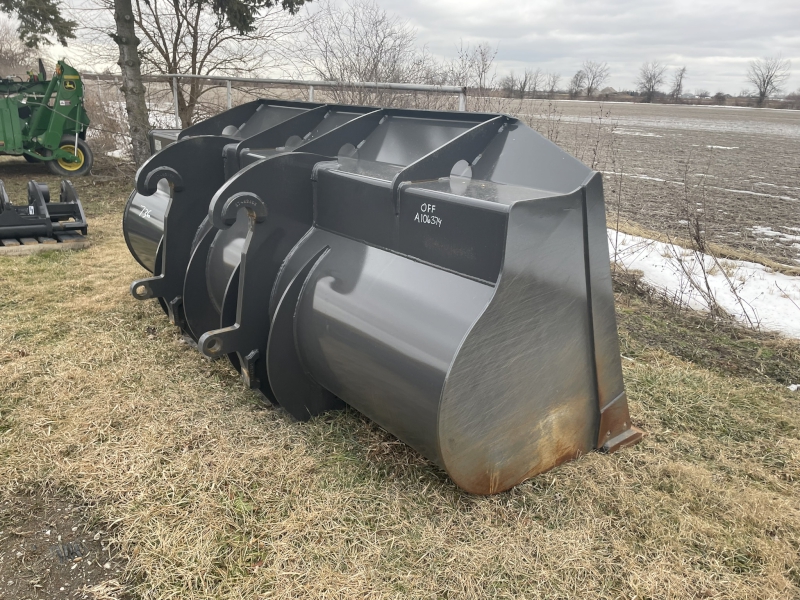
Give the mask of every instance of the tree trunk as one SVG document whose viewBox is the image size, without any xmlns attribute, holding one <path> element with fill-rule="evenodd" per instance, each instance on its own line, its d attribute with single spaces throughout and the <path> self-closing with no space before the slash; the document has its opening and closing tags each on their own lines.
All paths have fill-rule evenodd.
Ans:
<svg viewBox="0 0 800 600">
<path fill-rule="evenodd" d="M 118 63 L 121 69 L 123 84 L 121 88 L 125 100 L 132 145 L 133 159 L 138 169 L 150 156 L 150 150 L 147 136 L 149 125 L 144 86 L 142 82 L 141 68 L 137 50 L 140 40 L 135 36 L 133 13 L 131 0 L 114 0 L 116 33 L 113 37 L 119 48 L 120 54 L 120 59 Z"/>
</svg>

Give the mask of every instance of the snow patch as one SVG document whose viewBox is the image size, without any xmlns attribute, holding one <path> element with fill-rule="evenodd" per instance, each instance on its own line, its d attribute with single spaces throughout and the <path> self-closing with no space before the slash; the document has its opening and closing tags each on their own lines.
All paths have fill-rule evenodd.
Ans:
<svg viewBox="0 0 800 600">
<path fill-rule="evenodd" d="M 800 242 L 800 235 L 794 235 L 772 230 L 771 228 L 762 226 L 754 226 L 750 228 L 756 238 L 760 236 L 771 238 L 783 242 Z"/>
<path fill-rule="evenodd" d="M 622 176 L 631 178 L 647 180 L 659 182 L 666 182 L 666 180 L 661 178 L 652 177 L 644 175 L 623 173 L 611 171 L 601 171 L 605 175 L 611 175 Z"/>
<path fill-rule="evenodd" d="M 800 191 L 800 187 L 795 187 L 783 185 L 779 185 L 765 182 L 753 182 L 753 185 L 757 185 L 773 187 L 778 188 L 791 190 Z"/>
<path fill-rule="evenodd" d="M 618 128 L 611 133 L 618 135 L 626 135 L 633 136 L 650 137 L 661 138 L 664 136 L 649 132 L 645 132 L 640 130 L 630 129 L 626 129 Z"/>
<path fill-rule="evenodd" d="M 745 190 L 733 189 L 712 186 L 708 186 L 714 189 L 740 194 L 777 199 L 782 200 L 794 202 L 798 202 L 798 199 L 793 197 L 780 195 L 776 195 L 757 192 Z"/>
<path fill-rule="evenodd" d="M 640 271 L 645 282 L 683 305 L 699 310 L 708 310 L 707 302 L 692 283 L 692 279 L 703 281 L 702 271 L 704 265 L 712 293 L 717 304 L 741 323 L 758 322 L 762 329 L 777 331 L 794 338 L 800 338 L 800 277 L 774 272 L 762 265 L 746 261 L 721 259 L 715 262 L 713 257 L 678 246 L 626 234 L 609 229 L 609 250 L 613 260 L 630 270 Z"/>
<path fill-rule="evenodd" d="M 710 149 L 719 149 L 728 150 L 739 149 L 739 147 L 730 147 L 714 145 L 707 145 L 706 147 Z"/>
</svg>

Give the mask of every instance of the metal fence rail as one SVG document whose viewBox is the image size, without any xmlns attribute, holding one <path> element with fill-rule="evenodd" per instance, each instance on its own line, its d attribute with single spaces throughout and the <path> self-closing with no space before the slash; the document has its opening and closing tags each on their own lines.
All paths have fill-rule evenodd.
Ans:
<svg viewBox="0 0 800 600">
<path fill-rule="evenodd" d="M 202 79 L 200 80 L 226 82 L 227 108 L 232 108 L 232 94 L 231 83 L 272 84 L 307 88 L 309 101 L 314 102 L 314 88 L 341 88 L 345 87 L 368 90 L 385 90 L 424 91 L 428 92 L 459 95 L 459 111 L 465 111 L 467 88 L 459 86 L 374 82 L 350 82 L 307 80 L 254 78 L 216 76 L 170 73 L 159 78 L 171 78 L 172 82 L 173 101 L 177 127 L 180 128 L 180 122 L 177 95 L 178 79 Z"/>
<path fill-rule="evenodd" d="M 315 88 L 348 88 L 360 90 L 377 90 L 416 91 L 443 94 L 457 94 L 459 99 L 458 110 L 462 112 L 466 110 L 467 86 L 455 86 L 380 82 L 352 82 L 262 78 L 256 78 L 169 73 L 171 74 L 153 74 L 143 75 L 143 81 L 163 81 L 171 83 L 172 93 L 172 100 L 175 118 L 176 128 L 182 128 L 179 113 L 177 88 L 179 79 L 189 79 L 202 80 L 210 82 L 225 82 L 226 90 L 227 108 L 232 108 L 232 83 L 278 85 L 290 87 L 307 88 L 308 92 L 308 100 L 313 102 Z M 116 81 L 120 79 L 119 75 L 104 73 L 84 73 L 84 77 L 90 77 L 100 80 L 111 80 Z"/>
</svg>

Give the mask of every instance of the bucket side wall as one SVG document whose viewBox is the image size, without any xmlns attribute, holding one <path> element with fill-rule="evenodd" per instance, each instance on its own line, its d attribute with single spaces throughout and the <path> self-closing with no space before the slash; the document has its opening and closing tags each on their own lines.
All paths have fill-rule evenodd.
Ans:
<svg viewBox="0 0 800 600">
<path fill-rule="evenodd" d="M 511 210 L 504 266 L 494 298 L 463 342 L 449 374 L 439 416 L 439 437 L 446 470 L 458 485 L 473 493 L 486 494 L 501 492 L 532 476 L 593 449 L 598 422 L 583 240 L 583 199 L 580 191 L 567 196 L 516 203 Z"/>
</svg>

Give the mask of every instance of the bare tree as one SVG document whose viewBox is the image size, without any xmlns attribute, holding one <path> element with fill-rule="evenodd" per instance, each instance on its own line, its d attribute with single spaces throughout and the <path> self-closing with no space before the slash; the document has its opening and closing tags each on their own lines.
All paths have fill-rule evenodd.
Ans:
<svg viewBox="0 0 800 600">
<path fill-rule="evenodd" d="M 704 89 L 696 89 L 695 91 L 695 95 L 700 98 L 708 98 L 710 95 L 709 91 Z"/>
<path fill-rule="evenodd" d="M 608 78 L 610 73 L 610 69 L 605 61 L 602 63 L 589 60 L 585 60 L 582 65 L 582 70 L 585 75 L 585 80 L 586 94 L 590 99 L 597 92 Z"/>
<path fill-rule="evenodd" d="M 16 26 L 7 18 L 0 16 L 0 75 L 7 77 L 14 75 L 23 76 L 26 70 L 32 67 L 32 61 L 34 57 L 33 51 L 29 48 L 19 39 Z"/>
<path fill-rule="evenodd" d="M 771 96 L 779 92 L 783 84 L 789 78 L 791 62 L 787 59 L 783 59 L 779 56 L 755 60 L 750 63 L 746 76 L 747 80 L 755 87 L 758 94 L 758 106 L 763 106 L 764 102 Z"/>
<path fill-rule="evenodd" d="M 789 93 L 786 98 L 789 103 L 789 106 L 795 110 L 800 109 L 800 89 L 796 91 Z"/>
<path fill-rule="evenodd" d="M 468 101 L 470 110 L 478 111 L 487 110 L 497 110 L 493 106 L 490 96 L 497 89 L 495 61 L 497 49 L 486 42 L 473 46 L 462 42 L 459 46 L 455 58 L 444 63 L 441 68 L 446 75 L 446 83 L 450 85 L 464 86 L 471 90 Z"/>
<path fill-rule="evenodd" d="M 495 88 L 495 71 L 494 62 L 497 52 L 496 48 L 484 42 L 473 47 L 468 45 L 459 47 L 457 59 L 453 64 L 459 64 L 458 70 L 454 71 L 453 85 L 459 85 L 459 81 L 464 81 L 463 85 L 476 89 L 480 94 Z"/>
<path fill-rule="evenodd" d="M 569 82 L 568 91 L 569 96 L 572 100 L 576 98 L 583 92 L 586 82 L 586 73 L 582 70 L 578 70 L 573 76 Z"/>
<path fill-rule="evenodd" d="M 347 0 L 340 2 L 323 0 L 315 3 L 314 17 L 306 24 L 304 32 L 293 40 L 289 50 L 294 57 L 295 75 L 333 81 L 362 83 L 369 82 L 390 82 L 464 86 L 472 89 L 469 99 L 471 110 L 485 109 L 489 103 L 487 92 L 494 92 L 498 87 L 511 97 L 519 92 L 520 79 L 512 72 L 496 85 L 494 61 L 497 50 L 488 44 L 470 45 L 460 44 L 453 60 L 437 61 L 416 43 L 416 31 L 407 21 L 389 13 L 380 7 L 375 0 Z M 352 85 L 333 88 L 329 93 L 339 102 L 419 106 L 426 98 L 403 98 L 390 92 L 383 92 L 367 86 Z"/>
<path fill-rule="evenodd" d="M 513 71 L 501 80 L 499 85 L 507 97 L 511 98 L 517 96 L 520 98 L 524 98 L 529 94 L 535 97 L 537 92 L 540 91 L 544 81 L 544 75 L 538 67 L 536 70 L 526 69 L 521 76 L 517 77 Z"/>
<path fill-rule="evenodd" d="M 507 98 L 513 98 L 518 88 L 518 80 L 513 71 L 512 70 L 509 74 L 501 79 L 499 84 L 500 88 L 504 93 Z"/>
<path fill-rule="evenodd" d="M 272 48 L 264 44 L 264 30 L 273 35 L 274 16 L 285 12 L 294 14 L 306 0 L 93 0 L 73 7 L 73 11 L 82 17 L 82 40 L 89 44 L 92 50 L 90 58 L 100 63 L 117 62 L 122 70 L 122 91 L 124 95 L 135 162 L 139 164 L 148 156 L 146 131 L 149 127 L 149 116 L 142 74 L 188 73 L 198 75 L 217 73 L 234 75 L 258 69 L 273 57 Z M 181 124 L 185 128 L 194 120 L 201 95 L 207 90 L 205 82 L 193 79 L 192 83 L 178 86 L 177 95 Z M 107 42 L 109 35 L 117 45 L 116 49 L 109 48 Z"/>
<path fill-rule="evenodd" d="M 291 47 L 299 75 L 330 81 L 355 82 L 393 82 L 443 84 L 461 77 L 435 60 L 416 44 L 416 31 L 408 22 L 384 10 L 373 0 L 349 0 L 340 4 L 324 0 L 319 3 L 313 19 L 306 23 L 304 32 L 293 40 Z M 337 101 L 360 103 L 382 103 L 388 100 L 386 94 L 361 86 L 345 89 L 333 89 L 332 94 Z M 514 92 L 518 82 L 513 73 L 502 81 L 510 93 Z"/>
<path fill-rule="evenodd" d="M 285 17 L 280 7 L 269 7 L 261 11 L 261 15 L 251 31 L 240 33 L 235 27 L 220 25 L 219 20 L 207 4 L 196 2 L 180 2 L 169 0 L 134 0 L 136 24 L 146 39 L 140 52 L 145 73 L 184 73 L 196 75 L 209 74 L 239 76 L 262 72 L 274 65 L 278 42 L 297 31 L 298 21 Z M 178 108 L 183 127 L 188 127 L 193 121 L 203 94 L 209 91 L 209 87 L 200 79 L 191 79 L 178 87 Z"/>
<path fill-rule="evenodd" d="M 549 73 L 545 75 L 545 83 L 544 83 L 547 95 L 550 99 L 553 97 L 556 91 L 561 78 L 560 74 L 556 73 Z"/>
<path fill-rule="evenodd" d="M 683 92 L 683 83 L 687 69 L 686 65 L 676 70 L 673 76 L 670 93 L 670 97 L 676 102 L 679 100 Z"/>
<path fill-rule="evenodd" d="M 666 70 L 666 66 L 662 65 L 657 61 L 642 63 L 636 83 L 638 90 L 644 95 L 644 102 L 652 102 L 655 95 L 659 91 L 659 87 L 664 83 L 664 77 Z"/>
<path fill-rule="evenodd" d="M 532 98 L 535 98 L 537 94 L 541 89 L 544 83 L 545 76 L 539 68 L 533 70 L 526 69 L 525 74 L 527 81 L 527 85 L 524 92 L 530 94 Z"/>
<path fill-rule="evenodd" d="M 416 73 L 412 70 L 417 57 L 416 32 L 406 21 L 381 9 L 374 0 L 350 0 L 341 4 L 328 1 L 321 2 L 314 19 L 308 23 L 305 33 L 296 42 L 295 53 L 297 62 L 306 73 L 324 80 L 368 82 L 398 82 L 409 81 Z"/>
<path fill-rule="evenodd" d="M 530 69 L 525 69 L 522 75 L 519 80 L 519 98 L 524 98 L 528 90 L 531 80 L 532 73 Z"/>
<path fill-rule="evenodd" d="M 197 75 L 253 75 L 282 63 L 280 42 L 300 29 L 303 24 L 288 16 L 283 9 L 290 12 L 302 4 L 302 0 L 292 0 L 283 3 L 279 0 L 94 0 L 94 7 L 75 9 L 85 24 L 82 38 L 93 45 L 93 53 L 101 64 L 110 59 L 104 44 L 109 27 L 106 16 L 128 14 L 132 20 L 130 35 L 121 35 L 117 18 L 117 34 L 113 37 L 122 55 L 123 85 L 127 103 L 134 101 L 138 112 L 147 111 L 144 102 L 135 102 L 133 90 L 141 89 L 130 70 L 137 68 L 143 75 L 178 73 Z M 181 82 L 177 89 L 178 110 L 182 127 L 189 127 L 203 107 L 202 97 L 214 88 L 201 79 L 188 79 Z M 230 10 L 238 11 L 234 20 L 226 13 Z M 256 16 L 248 22 L 248 14 Z M 231 2 L 238 2 L 237 9 Z"/>
</svg>

